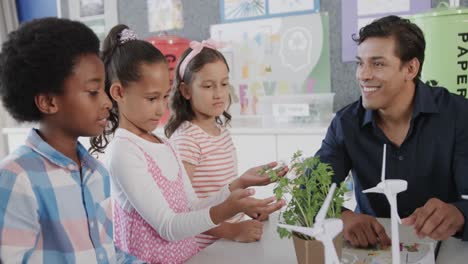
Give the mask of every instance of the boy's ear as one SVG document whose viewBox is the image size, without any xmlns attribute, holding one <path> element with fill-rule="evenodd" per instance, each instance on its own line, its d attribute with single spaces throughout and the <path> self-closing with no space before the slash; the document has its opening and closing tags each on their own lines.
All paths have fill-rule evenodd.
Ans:
<svg viewBox="0 0 468 264">
<path fill-rule="evenodd" d="M 118 102 L 122 100 L 124 95 L 124 89 L 120 82 L 113 82 L 110 88 L 110 94 L 113 100 L 117 101 Z"/>
<path fill-rule="evenodd" d="M 56 95 L 46 94 L 39 94 L 34 97 L 34 98 L 36 106 L 41 113 L 46 114 L 54 114 L 58 112 L 59 108 L 58 104 L 57 97 Z"/>
<path fill-rule="evenodd" d="M 182 95 L 186 100 L 190 100 L 191 96 L 191 93 L 188 85 L 187 85 L 183 82 L 181 82 L 179 88 Z"/>
</svg>

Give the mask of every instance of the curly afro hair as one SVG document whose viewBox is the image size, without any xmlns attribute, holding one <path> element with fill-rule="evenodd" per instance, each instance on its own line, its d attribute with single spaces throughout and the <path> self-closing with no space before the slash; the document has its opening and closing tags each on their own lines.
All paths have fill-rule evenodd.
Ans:
<svg viewBox="0 0 468 264">
<path fill-rule="evenodd" d="M 92 54 L 99 56 L 99 40 L 94 32 L 82 23 L 66 19 L 52 18 L 36 19 L 22 25 L 19 29 L 10 33 L 7 40 L 3 44 L 0 56 L 0 96 L 5 107 L 12 116 L 18 121 L 41 121 L 42 115 L 35 104 L 35 96 L 39 94 L 62 94 L 64 87 L 64 81 L 71 75 L 76 62 L 81 55 Z"/>
</svg>

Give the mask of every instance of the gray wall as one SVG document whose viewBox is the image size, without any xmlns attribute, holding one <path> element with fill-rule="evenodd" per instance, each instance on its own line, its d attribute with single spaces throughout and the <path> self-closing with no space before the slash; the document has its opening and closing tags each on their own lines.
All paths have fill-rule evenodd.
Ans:
<svg viewBox="0 0 468 264">
<path fill-rule="evenodd" d="M 341 0 L 321 0 L 321 12 L 329 12 L 330 22 L 330 35 L 331 79 L 332 91 L 336 93 L 335 97 L 334 108 L 335 111 L 359 98 L 360 93 L 355 80 L 355 64 L 352 62 L 343 63 L 341 60 Z M 174 34 L 195 40 L 201 40 L 209 37 L 209 28 L 211 24 L 220 24 L 219 0 L 182 0 L 184 11 L 184 28 L 180 30 L 167 31 L 170 34 Z M 142 38 L 157 35 L 159 32 L 148 32 L 148 28 L 146 8 L 146 0 L 118 0 L 119 23 L 125 24 L 137 31 Z M 68 0 L 62 0 L 62 16 L 68 17 Z M 432 0 L 432 6 L 435 7 L 441 2 L 450 2 L 447 0 Z M 460 6 L 468 6 L 468 0 L 460 0 Z"/>
</svg>

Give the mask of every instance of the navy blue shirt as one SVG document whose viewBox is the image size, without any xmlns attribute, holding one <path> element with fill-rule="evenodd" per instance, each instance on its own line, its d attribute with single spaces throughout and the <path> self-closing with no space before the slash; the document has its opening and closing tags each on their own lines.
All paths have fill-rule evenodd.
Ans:
<svg viewBox="0 0 468 264">
<path fill-rule="evenodd" d="M 393 145 L 376 123 L 376 111 L 363 109 L 361 99 L 337 112 L 330 126 L 320 149 L 316 154 L 324 162 L 330 163 L 335 173 L 334 182 L 342 182 L 351 170 L 354 179 L 357 204 L 356 211 L 378 217 L 390 217 L 390 207 L 384 195 L 380 194 L 363 194 L 361 190 L 373 187 L 379 183 L 381 173 L 383 153 L 383 144 L 387 143 L 386 172 L 386 179 L 405 179 L 408 183 L 408 190 L 397 195 L 399 215 L 403 218 L 409 216 L 417 208 L 422 206 L 431 198 L 435 197 L 447 203 L 454 204 L 463 214 L 465 218 L 465 225 L 462 234 L 463 240 L 468 240 L 468 201 L 460 199 L 461 194 L 468 194 L 468 100 L 458 95 L 452 94 L 444 88 L 428 86 L 421 82 L 417 82 L 413 104 L 413 113 L 408 134 L 400 147 Z"/>
</svg>

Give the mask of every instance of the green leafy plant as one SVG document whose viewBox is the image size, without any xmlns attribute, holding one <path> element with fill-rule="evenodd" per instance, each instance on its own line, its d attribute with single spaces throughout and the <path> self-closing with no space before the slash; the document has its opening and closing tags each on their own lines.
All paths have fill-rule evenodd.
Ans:
<svg viewBox="0 0 468 264">
<path fill-rule="evenodd" d="M 294 179 L 286 176 L 279 178 L 277 174 L 278 170 L 272 169 L 263 169 L 261 173 L 267 173 L 272 182 L 277 182 L 274 191 L 275 195 L 279 199 L 285 198 L 285 194 L 291 194 L 291 199 L 282 214 L 283 222 L 290 225 L 295 225 L 309 227 L 313 226 L 315 217 L 322 205 L 326 197 L 332 182 L 333 170 L 329 164 L 322 163 L 318 157 L 314 157 L 302 158 L 302 151 L 297 151 L 291 159 L 290 168 L 291 173 L 295 175 Z M 327 213 L 327 218 L 341 218 L 341 211 L 344 201 L 344 193 L 348 190 L 343 182 L 335 191 L 330 207 Z M 278 232 L 281 238 L 286 237 L 291 237 L 291 232 L 282 228 L 278 228 Z M 300 234 L 294 233 L 299 237 L 306 240 L 310 240 L 313 238 Z"/>
</svg>

